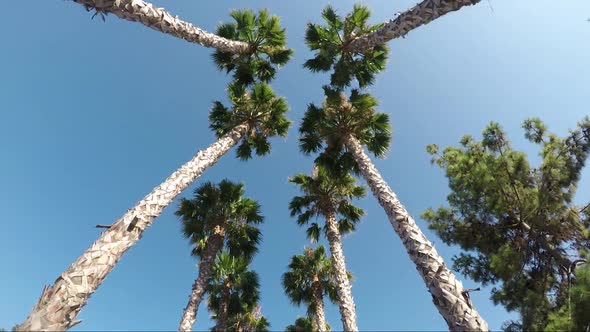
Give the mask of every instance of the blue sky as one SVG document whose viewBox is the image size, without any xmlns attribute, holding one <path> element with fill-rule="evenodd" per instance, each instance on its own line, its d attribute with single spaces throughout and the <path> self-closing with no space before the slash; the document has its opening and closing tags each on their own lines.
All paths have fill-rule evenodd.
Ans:
<svg viewBox="0 0 590 332">
<path fill-rule="evenodd" d="M 210 59 L 211 50 L 109 15 L 104 23 L 71 1 L 7 1 L 0 27 L 2 78 L 0 82 L 1 209 L 0 258 L 0 327 L 8 328 L 24 319 L 42 291 L 43 285 L 49 284 L 101 234 L 95 224 L 110 224 L 201 148 L 208 146 L 215 139 L 206 122 L 211 101 L 224 98 L 224 87 L 230 78 L 217 71 Z M 479 135 L 488 121 L 497 121 L 506 129 L 514 146 L 537 157 L 535 147 L 525 142 L 520 125 L 526 117 L 539 116 L 554 132 L 563 135 L 587 114 L 590 94 L 590 21 L 590 2 L 581 0 L 562 2 L 544 0 L 486 1 L 447 16 L 389 43 L 392 50 L 388 66 L 369 90 L 381 100 L 380 110 L 390 115 L 394 131 L 393 144 L 387 157 L 374 163 L 448 263 L 457 250 L 442 243 L 418 217 L 424 209 L 444 204 L 448 189 L 442 171 L 430 165 L 425 149 L 426 144 L 455 145 L 463 134 Z M 232 151 L 180 196 L 187 197 L 200 182 L 226 179 L 245 182 L 247 195 L 260 201 L 266 220 L 262 228 L 264 240 L 252 267 L 260 274 L 263 312 L 275 330 L 282 330 L 306 310 L 292 306 L 281 290 L 280 279 L 292 255 L 300 253 L 309 242 L 288 213 L 287 202 L 299 192 L 286 180 L 290 175 L 310 171 L 312 159 L 297 152 L 297 127 L 308 102 L 320 103 L 327 76 L 308 72 L 301 65 L 310 55 L 303 42 L 305 22 L 316 22 L 327 1 L 241 1 L 155 1 L 157 5 L 210 32 L 222 21 L 229 21 L 229 9 L 264 8 L 281 17 L 291 47 L 295 49 L 295 59 L 279 72 L 272 88 L 288 99 L 293 124 L 287 139 L 274 139 L 272 155 L 242 163 Z M 125 256 L 77 317 L 84 321 L 73 330 L 175 330 L 197 271 L 188 243 L 181 235 L 174 202 Z M 344 250 L 349 270 L 356 276 L 353 287 L 360 330 L 443 330 L 447 328 L 431 301 L 431 297 L 377 202 L 370 196 L 357 203 L 368 212 L 355 233 L 344 238 Z M 489 301 L 489 290 L 472 294 L 474 304 L 493 329 L 499 329 L 503 321 L 515 317 Z M 386 1 L 361 1 L 373 10 L 372 22 L 381 22 L 414 5 L 414 0 Z M 590 172 L 585 170 L 576 201 L 580 203 L 590 201 Z M 329 305 L 326 318 L 334 328 L 341 327 L 337 307 Z M 203 304 L 195 328 L 201 330 L 212 327 Z M 332 5 L 344 14 L 352 8 L 353 1 L 334 1 Z M 461 276 L 465 286 L 471 288 L 479 285 Z"/>
</svg>

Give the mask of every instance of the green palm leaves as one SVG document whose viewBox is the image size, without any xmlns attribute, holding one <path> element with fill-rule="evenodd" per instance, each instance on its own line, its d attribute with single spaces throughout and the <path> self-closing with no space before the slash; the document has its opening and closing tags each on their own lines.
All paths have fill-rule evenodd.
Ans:
<svg viewBox="0 0 590 332">
<path fill-rule="evenodd" d="M 325 87 L 326 98 L 321 108 L 311 103 L 308 107 L 299 130 L 300 134 L 299 142 L 300 150 L 305 154 L 321 152 L 317 162 L 327 166 L 332 170 L 337 166 L 354 169 L 356 166 L 351 154 L 345 151 L 344 142 L 347 137 L 354 136 L 363 144 L 367 146 L 368 150 L 379 157 L 383 157 L 388 150 L 391 139 L 391 128 L 389 124 L 389 116 L 384 113 L 378 113 L 375 108 L 379 102 L 369 94 L 361 93 L 354 88 L 347 99 L 344 93 Z"/>
<path fill-rule="evenodd" d="M 266 10 L 262 10 L 255 14 L 248 9 L 232 11 L 231 15 L 236 23 L 224 23 L 219 26 L 216 33 L 221 37 L 236 41 L 241 41 L 250 45 L 252 52 L 248 53 L 239 53 L 217 50 L 213 54 L 213 59 L 220 70 L 224 70 L 228 73 L 233 71 L 233 78 L 235 83 L 248 86 L 253 84 L 257 81 L 268 82 L 275 78 L 276 68 L 286 64 L 290 59 L 293 51 L 285 47 L 286 45 L 285 30 L 280 27 L 278 16 L 270 16 Z"/>
<path fill-rule="evenodd" d="M 257 273 L 249 269 L 249 259 L 243 256 L 235 256 L 231 255 L 227 252 L 223 252 L 218 255 L 213 268 L 213 274 L 208 286 L 207 291 L 209 294 L 208 309 L 213 313 L 213 318 L 217 320 L 216 330 L 246 331 L 253 330 L 260 331 L 268 327 L 268 323 L 265 318 L 256 314 L 260 295 L 259 288 L 259 279 Z"/>
<path fill-rule="evenodd" d="M 315 54 L 314 58 L 307 60 L 304 66 L 314 72 L 325 72 L 333 69 L 330 81 L 331 85 L 338 88 L 348 87 L 355 78 L 361 88 L 372 84 L 377 73 L 384 69 L 387 58 L 388 50 L 387 46 L 383 44 L 377 45 L 362 52 L 349 52 L 346 47 L 350 42 L 359 37 L 377 30 L 382 24 L 370 26 L 366 24 L 371 13 L 366 6 L 355 5 L 352 12 L 344 18 L 340 17 L 331 6 L 327 6 L 321 13 L 326 25 L 308 23 L 305 38 L 306 43 Z"/>
<path fill-rule="evenodd" d="M 209 115 L 210 127 L 216 134 L 218 138 L 228 133 L 237 126 L 243 124 L 247 126 L 246 133 L 242 136 L 241 143 L 237 150 L 237 156 L 243 160 L 251 159 L 253 151 L 260 156 L 268 154 L 271 148 L 268 138 L 272 136 L 278 136 L 285 137 L 291 123 L 284 114 L 288 111 L 288 106 L 284 98 L 276 96 L 270 86 L 263 83 L 255 84 L 249 92 L 243 85 L 229 85 L 228 90 L 228 97 L 232 105 L 230 109 L 220 101 L 215 101 Z"/>
<path fill-rule="evenodd" d="M 323 167 L 319 166 L 317 176 L 311 176 L 304 174 L 299 174 L 289 179 L 290 182 L 297 184 L 304 195 L 294 197 L 289 204 L 290 213 L 292 217 L 297 217 L 297 222 L 300 226 L 307 225 L 313 217 L 324 217 L 333 213 L 339 214 L 338 227 L 340 233 L 344 234 L 354 231 L 356 225 L 364 214 L 363 210 L 351 204 L 349 199 L 364 197 L 366 193 L 365 188 L 356 185 L 356 180 L 351 175 L 347 174 L 340 176 L 333 176 Z M 322 227 L 314 220 L 307 230 L 307 236 L 314 242 L 318 242 L 321 232 Z"/>
<path fill-rule="evenodd" d="M 308 305 L 308 314 L 314 315 L 314 306 L 313 283 L 316 281 L 323 294 L 336 303 L 337 298 L 333 276 L 333 266 L 331 261 L 326 255 L 324 246 L 318 246 L 316 249 L 306 248 L 304 254 L 293 256 L 288 267 L 288 272 L 284 273 L 282 277 L 282 283 L 285 293 L 294 305 L 299 305 L 304 304 Z"/>
<path fill-rule="evenodd" d="M 244 184 L 236 184 L 228 180 L 222 180 L 218 185 L 208 182 L 195 189 L 194 199 L 190 200 L 183 198 L 180 202 L 176 215 L 181 217 L 183 234 L 194 244 L 193 254 L 201 256 L 209 238 L 218 231 L 219 226 L 226 227 L 225 232 L 226 244 L 230 253 L 237 253 L 250 257 L 257 252 L 257 245 L 260 241 L 260 232 L 255 226 L 263 221 L 263 217 L 260 213 L 260 205 L 254 200 L 243 197 L 244 191 Z"/>
</svg>

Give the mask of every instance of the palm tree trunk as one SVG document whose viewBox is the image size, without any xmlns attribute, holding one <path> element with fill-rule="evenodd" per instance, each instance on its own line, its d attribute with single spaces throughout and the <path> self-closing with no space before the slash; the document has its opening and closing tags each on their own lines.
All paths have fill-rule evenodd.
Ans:
<svg viewBox="0 0 590 332">
<path fill-rule="evenodd" d="M 88 9 L 94 9 L 98 12 L 103 13 L 111 13 L 123 19 L 140 23 L 153 29 L 179 38 L 194 43 L 224 51 L 237 54 L 252 52 L 251 46 L 247 43 L 226 39 L 205 31 L 188 23 L 169 13 L 162 8 L 158 8 L 151 4 L 140 0 L 72 0 L 75 2 L 83 5 Z"/>
<path fill-rule="evenodd" d="M 316 275 L 312 283 L 312 287 L 313 295 L 312 293 L 314 303 L 315 315 L 314 319 L 317 325 L 316 327 L 318 331 L 326 331 L 325 309 L 323 299 L 323 291 L 318 278 Z"/>
<path fill-rule="evenodd" d="M 327 237 L 329 242 L 331 254 L 334 266 L 339 308 L 344 331 L 358 331 L 355 306 L 351 291 L 351 286 L 349 281 L 341 242 L 341 238 L 337 222 L 335 211 L 333 209 L 326 214 Z"/>
<path fill-rule="evenodd" d="M 89 298 L 96 290 L 114 268 L 116 264 L 126 251 L 138 241 L 153 221 L 172 200 L 193 182 L 209 167 L 215 164 L 219 158 L 238 142 L 247 130 L 248 126 L 243 124 L 237 127 L 204 150 L 199 151 L 193 159 L 183 165 L 111 226 L 103 232 L 97 241 L 89 248 L 59 276 L 51 287 L 45 288 L 40 298 L 25 321 L 18 327 L 23 330 L 35 330 L 62 331 L 70 328 L 80 322 L 76 317 Z"/>
<path fill-rule="evenodd" d="M 432 21 L 446 14 L 460 9 L 465 6 L 474 5 L 482 0 L 424 0 L 404 13 L 400 13 L 396 18 L 390 20 L 377 30 L 371 33 L 352 41 L 345 47 L 346 51 L 357 53 L 371 48 L 377 45 L 385 43 L 393 39 L 405 36 L 408 32 Z"/>
<path fill-rule="evenodd" d="M 434 247 L 427 239 L 413 219 L 380 174 L 364 151 L 360 143 L 355 137 L 350 136 L 345 139 L 345 146 L 353 155 L 360 169 L 362 175 L 367 182 L 378 202 L 384 209 L 395 231 L 400 237 L 410 257 L 431 293 L 435 306 L 446 321 L 451 331 L 489 331 L 487 324 L 472 305 L 466 292 L 461 283 L 446 266 L 443 260 Z"/>
<path fill-rule="evenodd" d="M 189 296 L 189 300 L 183 312 L 178 331 L 181 332 L 192 331 L 193 326 L 196 321 L 197 310 L 201 302 L 207 286 L 210 280 L 214 263 L 218 252 L 223 246 L 224 236 L 224 227 L 218 225 L 216 228 L 214 233 L 209 240 L 207 246 L 199 264 L 199 274 L 192 287 L 191 295 Z"/>
<path fill-rule="evenodd" d="M 228 311 L 230 296 L 230 284 L 226 283 L 223 290 L 220 306 L 219 314 L 217 318 L 217 323 L 213 331 L 219 331 L 223 332 L 227 330 Z"/>
</svg>

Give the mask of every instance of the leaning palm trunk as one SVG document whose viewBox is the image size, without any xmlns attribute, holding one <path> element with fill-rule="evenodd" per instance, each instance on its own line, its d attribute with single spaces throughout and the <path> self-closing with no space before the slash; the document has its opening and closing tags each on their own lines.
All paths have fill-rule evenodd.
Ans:
<svg viewBox="0 0 590 332">
<path fill-rule="evenodd" d="M 342 248 L 340 232 L 339 231 L 335 211 L 330 211 L 326 216 L 327 235 L 334 267 L 334 275 L 336 282 L 339 308 L 344 331 L 358 331 L 355 307 L 351 291 L 351 288 L 345 263 L 345 259 Z M 323 328 L 325 329 L 325 320 Z"/>
<path fill-rule="evenodd" d="M 323 293 L 322 288 L 320 284 L 319 278 L 316 276 L 313 281 L 312 286 L 313 297 L 314 307 L 314 316 L 313 320 L 315 321 L 315 328 L 319 331 L 326 331 L 325 309 L 323 299 Z"/>
<path fill-rule="evenodd" d="M 180 323 L 178 332 L 191 331 L 193 326 L 196 321 L 196 316 L 198 308 L 201 302 L 207 286 L 211 278 L 213 266 L 217 254 L 223 245 L 224 237 L 224 228 L 218 225 L 215 230 L 215 234 L 213 234 L 209 240 L 206 248 L 199 264 L 199 274 L 192 287 L 191 295 L 189 296 L 189 300 L 184 310 Z"/>
<path fill-rule="evenodd" d="M 25 321 L 18 328 L 22 330 L 43 330 L 56 331 L 68 329 L 80 322 L 76 317 L 89 298 L 96 290 L 114 268 L 116 264 L 126 251 L 138 241 L 153 221 L 172 200 L 193 182 L 209 167 L 215 164 L 219 158 L 238 142 L 247 130 L 247 124 L 241 124 L 204 150 L 199 151 L 194 158 L 182 166 L 132 208 L 126 214 L 107 229 L 92 246 L 88 249 L 64 272 L 60 275 L 52 286 L 44 288 L 42 295 Z"/>
<path fill-rule="evenodd" d="M 379 203 L 384 209 L 394 229 L 401 239 L 409 255 L 432 295 L 434 304 L 447 323 L 450 331 L 488 331 L 489 329 L 485 321 L 471 304 L 468 294 L 462 284 L 446 266 L 443 260 L 434 247 L 428 240 L 380 174 L 364 151 L 359 141 L 354 136 L 348 136 L 345 141 L 346 148 L 353 154 L 361 172 Z"/>
<path fill-rule="evenodd" d="M 404 13 L 400 13 L 396 18 L 385 23 L 382 27 L 367 35 L 354 40 L 347 45 L 346 50 L 350 52 L 360 52 L 371 48 L 377 45 L 385 43 L 393 39 L 405 36 L 410 31 L 422 25 L 427 24 L 446 14 L 460 9 L 465 6 L 478 4 L 482 0 L 423 0 L 423 1 Z"/>
<path fill-rule="evenodd" d="M 169 13 L 162 8 L 158 8 L 151 4 L 140 0 L 72 0 L 83 5 L 88 9 L 91 8 L 101 13 L 111 13 L 123 19 L 131 21 L 138 22 L 158 31 L 169 34 L 192 43 L 197 43 L 203 46 L 218 49 L 218 50 L 233 53 L 247 53 L 251 51 L 251 46 L 247 43 L 230 40 L 205 31 L 188 23 Z"/>
</svg>

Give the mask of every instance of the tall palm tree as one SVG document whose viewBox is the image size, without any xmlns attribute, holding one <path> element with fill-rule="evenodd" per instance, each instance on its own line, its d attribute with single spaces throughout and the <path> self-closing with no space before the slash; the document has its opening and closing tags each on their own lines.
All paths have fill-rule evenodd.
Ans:
<svg viewBox="0 0 590 332">
<path fill-rule="evenodd" d="M 482 0 L 425 0 L 403 13 L 398 13 L 397 17 L 387 22 L 373 25 L 366 25 L 371 11 L 365 6 L 355 4 L 351 13 L 343 18 L 337 14 L 331 6 L 327 6 L 321 13 L 326 25 L 308 23 L 305 39 L 307 44 L 315 54 L 314 58 L 307 60 L 304 66 L 315 72 L 333 70 L 331 78 L 331 85 L 338 88 L 349 86 L 353 78 L 357 80 L 361 88 L 371 84 L 374 80 L 375 74 L 384 69 L 387 58 L 388 49 L 385 43 L 393 39 L 405 36 L 410 31 L 422 25 L 427 24 L 444 15 L 468 5 L 479 3 Z"/>
<path fill-rule="evenodd" d="M 339 176 L 331 176 L 324 167 L 317 167 L 313 176 L 299 174 L 290 178 L 290 182 L 297 184 L 304 195 L 294 197 L 289 204 L 291 216 L 297 216 L 297 223 L 302 226 L 309 223 L 313 217 L 321 217 L 325 219 L 324 231 L 329 243 L 333 262 L 335 283 L 342 323 L 344 331 L 358 331 L 355 306 L 352 295 L 341 242 L 341 234 L 353 231 L 356 224 L 364 213 L 363 209 L 353 206 L 348 200 L 363 197 L 365 193 L 365 188 L 355 185 L 355 179 L 347 173 Z M 308 237 L 313 241 L 317 241 L 321 233 L 321 229 L 318 223 L 313 221 L 307 230 Z"/>
<path fill-rule="evenodd" d="M 238 256 L 232 255 L 227 252 L 222 252 L 218 256 L 213 268 L 213 273 L 207 289 L 209 295 L 208 308 L 213 314 L 216 324 L 213 330 L 218 331 L 247 331 L 264 329 L 263 322 L 269 323 L 262 317 L 256 317 L 259 312 L 259 280 L 256 272 L 249 270 L 250 257 Z"/>
<path fill-rule="evenodd" d="M 65 330 L 79 323 L 76 317 L 89 298 L 93 294 L 126 251 L 140 239 L 143 233 L 170 203 L 179 194 L 198 178 L 208 167 L 212 166 L 237 143 L 241 142 L 237 152 L 238 157 L 243 160 L 251 158 L 253 151 L 258 155 L 264 155 L 270 152 L 269 136 L 286 136 L 290 121 L 284 116 L 288 108 L 285 99 L 276 97 L 271 88 L 265 84 L 256 84 L 248 92 L 242 86 L 232 85 L 229 90 L 229 98 L 233 106 L 229 109 L 219 101 L 215 102 L 209 116 L 211 122 L 210 126 L 218 137 L 217 141 L 205 149 L 198 152 L 191 160 L 184 164 L 114 223 L 75 261 L 57 279 L 52 286 L 44 288 L 42 295 L 27 318 L 18 328 L 25 330 Z"/>
<path fill-rule="evenodd" d="M 94 9 L 103 19 L 108 14 L 113 14 L 122 19 L 137 22 L 155 30 L 162 32 L 193 43 L 197 43 L 203 46 L 237 54 L 244 54 L 256 52 L 256 45 L 244 41 L 228 39 L 208 32 L 197 27 L 190 23 L 184 21 L 168 12 L 163 8 L 157 8 L 153 4 L 140 0 L 72 0 L 82 5 L 89 11 Z"/>
<path fill-rule="evenodd" d="M 249 10 L 234 10 L 230 14 L 236 23 L 223 23 L 218 26 L 216 33 L 221 37 L 246 43 L 251 46 L 252 52 L 239 53 L 218 49 L 212 55 L 214 61 L 220 70 L 224 70 L 228 73 L 233 72 L 234 82 L 248 86 L 256 82 L 268 82 L 274 78 L 277 68 L 286 64 L 291 58 L 293 50 L 286 47 L 286 38 L 285 29 L 281 29 L 279 17 L 275 16 L 270 16 L 266 10 L 262 10 L 255 14 Z"/>
<path fill-rule="evenodd" d="M 217 186 L 209 182 L 204 184 L 195 190 L 194 198 L 190 200 L 182 199 L 176 214 L 181 217 L 184 235 L 194 244 L 193 254 L 200 258 L 198 277 L 193 284 L 191 293 L 179 325 L 179 331 L 191 331 L 195 321 L 198 307 L 206 290 L 211 278 L 229 271 L 234 271 L 234 275 L 247 268 L 248 264 L 246 260 L 252 257 L 257 250 L 257 246 L 260 241 L 260 232 L 254 225 L 262 222 L 263 218 L 260 214 L 260 205 L 255 201 L 243 197 L 244 191 L 244 184 L 236 184 L 224 179 Z M 218 257 L 218 265 L 214 265 L 216 256 L 225 246 L 230 254 L 223 254 Z M 238 255 L 243 255 L 243 259 L 233 259 Z"/>
<path fill-rule="evenodd" d="M 327 24 L 323 25 L 308 23 L 305 37 L 305 41 L 312 51 L 315 51 L 315 57 L 306 61 L 304 66 L 314 72 L 324 72 L 333 69 L 330 81 L 331 85 L 341 88 L 348 86 L 354 77 L 361 88 L 373 83 L 376 74 L 384 69 L 389 50 L 386 45 L 382 44 L 377 45 L 370 50 L 361 53 L 347 52 L 343 48 L 358 36 L 367 34 L 377 30 L 382 24 L 370 26 L 366 24 L 370 14 L 369 8 L 356 4 L 351 13 L 344 18 L 340 17 L 331 6 L 327 6 L 322 12 L 322 16 Z"/>
<path fill-rule="evenodd" d="M 414 263 L 433 297 L 433 302 L 451 330 L 488 330 L 487 324 L 471 304 L 461 283 L 445 265 L 443 259 L 428 240 L 363 150 L 363 145 L 378 158 L 384 156 L 388 149 L 391 133 L 387 114 L 376 112 L 377 100 L 368 94 L 363 94 L 353 89 L 348 100 L 344 93 L 324 87 L 327 96 L 321 108 L 311 104 L 305 114 L 300 130 L 300 148 L 303 153 L 322 152 L 316 161 L 332 168 L 336 165 L 350 165 L 352 162 L 340 163 L 329 162 L 339 156 L 340 160 L 354 161 L 354 170 L 358 171 L 367 182 L 372 192 L 385 211 L 395 231 L 400 237 L 411 259 Z"/>
<path fill-rule="evenodd" d="M 338 299 L 336 292 L 336 287 L 334 277 L 334 269 L 332 261 L 326 257 L 324 246 L 318 246 L 315 250 L 307 247 L 304 254 L 293 256 L 288 267 L 289 269 L 282 277 L 282 283 L 286 294 L 294 305 L 300 305 L 304 302 L 308 307 L 308 317 L 313 317 L 315 330 L 326 331 L 327 329 L 324 307 L 324 295 L 327 295 L 332 302 L 336 303 Z"/>
<path fill-rule="evenodd" d="M 386 22 L 379 28 L 367 34 L 358 36 L 344 47 L 345 52 L 361 53 L 396 38 L 403 37 L 409 32 L 423 25 L 427 24 L 444 15 L 470 5 L 475 5 L 482 0 L 424 0 L 412 8 L 402 13 L 398 13 L 396 17 Z"/>
</svg>

